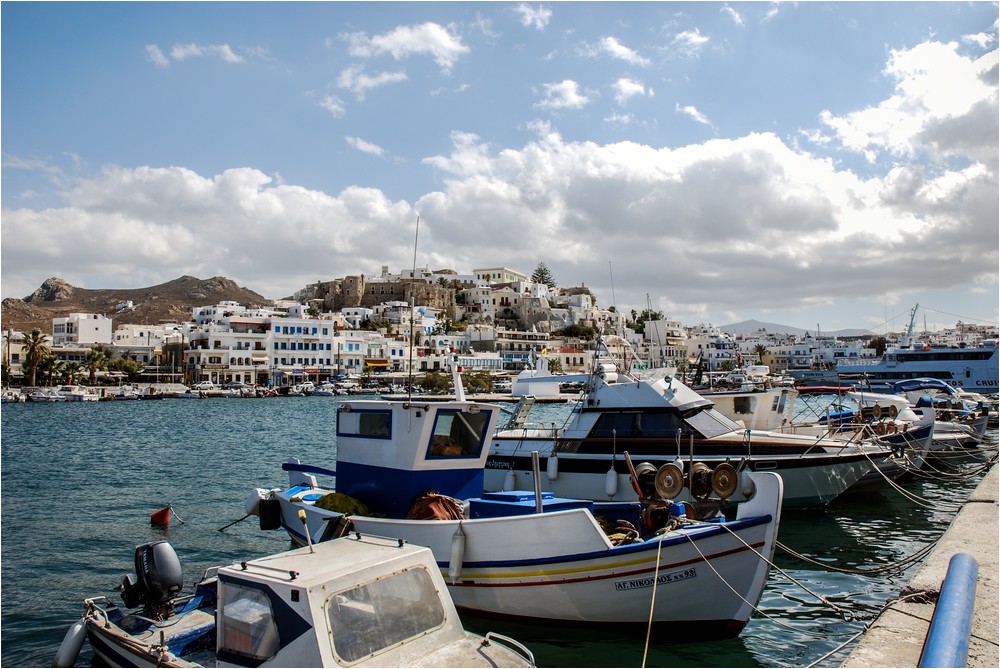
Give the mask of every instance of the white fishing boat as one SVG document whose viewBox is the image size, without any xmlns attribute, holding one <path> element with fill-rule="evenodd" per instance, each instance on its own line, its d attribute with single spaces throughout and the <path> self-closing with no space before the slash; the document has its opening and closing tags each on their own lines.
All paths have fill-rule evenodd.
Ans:
<svg viewBox="0 0 1000 669">
<path fill-rule="evenodd" d="M 736 462 L 742 470 L 776 472 L 783 477 L 785 506 L 821 505 L 830 502 L 892 454 L 891 448 L 877 444 L 859 444 L 818 436 L 746 428 L 714 409 L 713 403 L 675 378 L 642 379 L 618 371 L 614 364 L 604 362 L 588 374 L 562 377 L 585 384 L 585 391 L 564 426 L 551 429 L 532 428 L 529 422 L 498 431 L 494 438 L 486 474 L 486 490 L 521 488 L 531 477 L 530 454 L 537 450 L 547 463 L 542 488 L 561 496 L 606 501 L 634 501 L 637 497 L 629 483 L 629 475 L 621 464 L 621 453 L 628 450 L 636 460 L 647 460 L 657 468 L 677 459 L 702 462 L 712 471 L 723 463 Z"/>
<path fill-rule="evenodd" d="M 260 514 L 262 529 L 284 528 L 298 545 L 333 540 L 350 530 L 395 537 L 429 547 L 447 578 L 452 597 L 459 609 L 535 623 L 555 621 L 645 630 L 649 624 L 666 629 L 671 638 L 725 637 L 737 634 L 747 622 L 763 591 L 778 530 L 782 482 L 775 473 L 738 472 L 730 465 L 681 477 L 674 462 L 659 472 L 640 462 L 634 479 L 644 492 L 643 502 L 600 505 L 590 500 L 561 498 L 540 492 L 539 487 L 488 494 L 483 492 L 484 468 L 500 407 L 466 400 L 456 377 L 457 399 L 449 401 L 341 401 L 337 411 L 336 470 L 291 460 L 282 466 L 290 473 L 288 489 L 256 490 L 247 501 L 247 512 Z M 738 491 L 746 500 L 727 519 L 718 509 Z M 671 503 L 688 484 L 697 487 L 698 504 Z M 316 476 L 336 476 L 336 486 L 318 484 Z M 536 457 L 534 481 L 542 478 Z"/>
<path fill-rule="evenodd" d="M 79 385 L 63 385 L 56 388 L 57 393 L 65 397 L 68 401 L 75 402 L 88 402 L 93 401 L 95 402 L 99 400 L 99 395 L 90 389 Z"/>
<path fill-rule="evenodd" d="M 70 399 L 50 388 L 40 388 L 28 392 L 27 397 L 28 401 L 35 402 L 46 402 L 50 403 L 59 402 L 68 402 Z"/>
<path fill-rule="evenodd" d="M 343 540 L 245 561 L 208 572 L 191 593 L 182 594 L 182 569 L 174 549 L 164 540 L 136 547 L 136 579 L 126 575 L 121 586 L 124 610 L 103 596 L 84 600 L 84 616 L 67 631 L 53 666 L 72 667 L 86 638 L 102 664 L 114 667 L 192 667 L 207 666 L 256 667 L 534 667 L 533 655 L 517 641 L 491 633 L 483 637 L 465 631 L 429 550 L 402 541 L 356 534 Z"/>
</svg>

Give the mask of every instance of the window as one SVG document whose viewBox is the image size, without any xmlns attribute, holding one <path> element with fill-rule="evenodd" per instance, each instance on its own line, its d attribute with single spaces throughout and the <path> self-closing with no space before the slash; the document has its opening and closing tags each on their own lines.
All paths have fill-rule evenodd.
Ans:
<svg viewBox="0 0 1000 669">
<path fill-rule="evenodd" d="M 345 411 L 341 409 L 338 413 L 337 422 L 337 435 L 366 437 L 387 439 L 391 438 L 391 412 L 378 410 Z"/>
<path fill-rule="evenodd" d="M 278 649 L 278 634 L 270 603 L 265 592 L 233 583 L 221 582 L 221 603 L 218 610 L 218 641 L 220 650 L 257 660 L 266 660 L 274 656 Z"/>
<path fill-rule="evenodd" d="M 477 411 L 473 413 L 466 411 L 447 410 L 441 409 L 437 414 L 427 456 L 429 458 L 456 457 L 479 458 L 483 444 L 485 429 L 489 422 L 490 411 Z"/>
<path fill-rule="evenodd" d="M 426 633 L 444 624 L 445 613 L 429 573 L 422 566 L 405 570 L 334 595 L 328 600 L 327 607 L 335 654 L 346 663 L 356 662 L 406 640 Z"/>
</svg>

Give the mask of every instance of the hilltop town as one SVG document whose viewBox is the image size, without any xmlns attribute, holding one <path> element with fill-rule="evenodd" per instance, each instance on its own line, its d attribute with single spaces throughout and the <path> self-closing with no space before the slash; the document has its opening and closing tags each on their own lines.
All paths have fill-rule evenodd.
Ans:
<svg viewBox="0 0 1000 669">
<path fill-rule="evenodd" d="M 885 343 L 864 330 L 840 335 L 807 332 L 796 337 L 762 329 L 734 335 L 712 325 L 685 326 L 654 310 L 622 312 L 599 308 L 587 287 L 558 288 L 543 263 L 529 276 L 507 267 L 475 269 L 472 274 L 426 268 L 390 273 L 387 266 L 376 276 L 352 276 L 308 285 L 286 299 L 270 300 L 223 277 L 202 280 L 187 276 L 152 288 L 127 290 L 89 290 L 52 278 L 24 300 L 3 300 L 4 384 L 24 384 L 27 374 L 26 332 L 41 331 L 56 366 L 89 368 L 95 376 L 121 380 L 232 383 L 288 385 L 304 377 L 319 381 L 336 377 L 442 371 L 456 355 L 465 370 L 499 376 L 516 374 L 544 354 L 551 370 L 567 372 L 585 371 L 599 354 L 596 341 L 600 332 L 605 350 L 637 369 L 660 368 L 687 371 L 698 365 L 706 370 L 728 371 L 751 365 L 766 365 L 773 371 L 825 369 L 841 359 L 873 357 Z M 922 336 L 956 346 L 998 336 L 995 329 L 958 324 L 954 330 Z M 107 363 L 94 370 L 93 348 L 101 351 Z"/>
</svg>

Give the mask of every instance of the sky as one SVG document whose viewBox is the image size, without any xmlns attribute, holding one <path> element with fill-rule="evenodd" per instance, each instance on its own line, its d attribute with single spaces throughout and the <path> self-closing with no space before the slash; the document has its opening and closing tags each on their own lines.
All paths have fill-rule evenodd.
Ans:
<svg viewBox="0 0 1000 669">
<path fill-rule="evenodd" d="M 139 288 L 179 278 L 224 276 L 269 298 L 282 298 L 316 281 L 424 267 L 470 274 L 477 268 L 505 266 L 530 275 L 543 262 L 559 287 L 588 286 L 602 308 L 655 310 L 686 325 L 757 320 L 816 330 L 902 330 L 918 303 L 917 325 L 935 329 L 1000 320 L 1000 190 L 998 186 L 998 5 L 994 2 L 542 2 L 69 3 L 4 1 L 0 7 L 0 154 L 0 291 L 3 297 L 26 297 L 52 276 L 84 288 Z"/>
</svg>

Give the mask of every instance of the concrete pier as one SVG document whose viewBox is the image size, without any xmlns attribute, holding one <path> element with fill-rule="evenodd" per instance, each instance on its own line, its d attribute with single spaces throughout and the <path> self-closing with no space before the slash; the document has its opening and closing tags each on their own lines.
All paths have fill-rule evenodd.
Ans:
<svg viewBox="0 0 1000 669">
<path fill-rule="evenodd" d="M 901 595 L 924 592 L 931 596 L 913 601 L 895 604 L 879 616 L 843 664 L 844 667 L 916 667 L 919 659 L 951 557 L 960 552 L 969 553 L 978 563 L 978 576 L 967 667 L 1000 668 L 1000 620 L 998 614 L 1000 595 L 998 588 L 998 554 L 1000 550 L 1000 518 L 998 514 L 998 495 L 1000 480 L 998 468 L 994 466 L 959 511 L 943 536 Z"/>
</svg>

